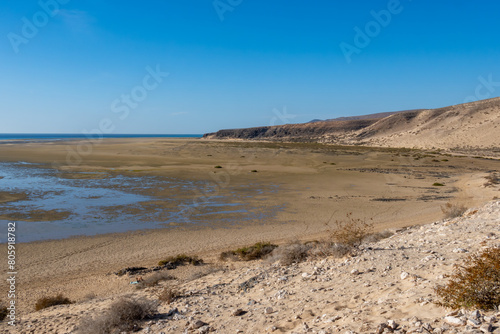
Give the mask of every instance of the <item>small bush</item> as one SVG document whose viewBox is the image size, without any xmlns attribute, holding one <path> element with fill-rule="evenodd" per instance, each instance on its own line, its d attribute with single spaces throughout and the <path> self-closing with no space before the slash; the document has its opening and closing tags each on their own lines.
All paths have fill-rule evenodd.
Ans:
<svg viewBox="0 0 500 334">
<path fill-rule="evenodd" d="M 276 248 L 272 253 L 271 258 L 272 262 L 279 261 L 280 265 L 286 266 L 290 265 L 294 263 L 299 263 L 304 261 L 307 259 L 309 250 L 312 248 L 312 244 L 302 244 L 298 242 L 294 242 L 294 243 Z"/>
<path fill-rule="evenodd" d="M 270 243 L 259 242 L 252 246 L 240 248 L 234 251 L 229 251 L 221 253 L 219 258 L 224 261 L 231 259 L 236 259 L 246 261 L 248 261 L 260 259 L 271 253 L 278 246 Z"/>
<path fill-rule="evenodd" d="M 177 278 L 168 274 L 167 272 L 163 271 L 158 271 L 153 274 L 147 277 L 141 281 L 137 284 L 137 288 L 142 288 L 155 286 L 161 281 L 169 280 L 173 280 Z"/>
<path fill-rule="evenodd" d="M 0 321 L 2 321 L 6 318 L 9 313 L 9 312 L 6 306 L 1 303 L 0 302 L 1 307 L 0 305 Z"/>
<path fill-rule="evenodd" d="M 111 305 L 110 309 L 102 315 L 96 318 L 87 317 L 82 320 L 80 324 L 78 333 L 85 334 L 102 334 L 119 333 L 125 331 L 135 331 L 139 328 L 138 323 L 142 320 L 153 317 L 157 310 L 157 303 L 143 299 L 135 300 L 127 298 L 122 298 Z"/>
<path fill-rule="evenodd" d="M 174 301 L 181 296 L 180 292 L 176 289 L 174 288 L 166 287 L 159 293 L 158 298 L 161 302 L 164 302 L 168 304 L 172 303 Z"/>
<path fill-rule="evenodd" d="M 252 173 L 257 173 L 259 171 L 255 170 L 251 170 Z"/>
<path fill-rule="evenodd" d="M 374 243 L 379 241 L 390 237 L 395 233 L 387 230 L 379 232 L 368 234 L 363 240 L 364 243 Z"/>
<path fill-rule="evenodd" d="M 221 167 L 223 166 L 218 165 L 213 168 L 215 168 L 219 169 L 224 167 Z"/>
<path fill-rule="evenodd" d="M 489 187 L 500 184 L 500 175 L 494 172 L 485 177 L 487 181 L 484 184 L 485 187 Z"/>
<path fill-rule="evenodd" d="M 432 186 L 444 186 L 444 184 L 436 182 L 432 184 L 434 185 Z"/>
<path fill-rule="evenodd" d="M 450 281 L 444 286 L 439 286 L 434 290 L 441 299 L 437 304 L 446 307 L 454 309 L 465 308 L 477 308 L 486 310 L 490 310 L 494 309 L 500 305 L 500 248 L 489 248 L 480 253 L 468 256 L 465 260 L 463 265 L 456 265 L 453 273 L 450 277 Z"/>
<path fill-rule="evenodd" d="M 37 300 L 36 304 L 35 305 L 35 310 L 37 311 L 50 307 L 58 305 L 71 304 L 72 304 L 72 302 L 61 294 L 58 295 L 53 297 L 43 297 Z"/>
<path fill-rule="evenodd" d="M 329 241 L 323 241 L 319 242 L 313 244 L 313 247 L 308 251 L 309 255 L 318 258 L 329 256 L 338 257 L 336 258 L 342 257 L 352 252 L 352 247 L 345 244 L 342 244 Z"/>
<path fill-rule="evenodd" d="M 178 255 L 169 257 L 163 260 L 159 261 L 158 266 L 163 266 L 169 263 L 175 265 L 175 266 L 179 265 L 190 264 L 195 265 L 199 265 L 203 263 L 203 260 L 195 256 L 188 256 L 184 254 L 180 254 Z"/>
<path fill-rule="evenodd" d="M 365 237 L 372 233 L 373 228 L 373 224 L 371 221 L 367 222 L 366 219 L 353 218 L 352 213 L 348 213 L 345 219 L 335 221 L 333 230 L 330 236 L 333 241 L 337 243 L 343 244 L 352 247 L 356 247 L 360 245 Z"/>
<path fill-rule="evenodd" d="M 446 219 L 450 219 L 462 216 L 465 212 L 467 209 L 464 205 L 453 204 L 449 202 L 442 206 L 441 205 L 441 209 L 444 214 Z"/>
</svg>

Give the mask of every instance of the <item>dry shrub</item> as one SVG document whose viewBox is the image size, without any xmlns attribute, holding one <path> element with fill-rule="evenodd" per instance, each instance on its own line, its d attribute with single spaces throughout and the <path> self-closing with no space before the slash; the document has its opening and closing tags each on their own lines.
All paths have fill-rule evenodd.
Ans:
<svg viewBox="0 0 500 334">
<path fill-rule="evenodd" d="M 435 291 L 441 299 L 438 305 L 454 309 L 465 308 L 477 308 L 487 310 L 495 309 L 500 303 L 500 248 L 489 248 L 480 253 L 468 256 L 465 260 L 463 265 L 456 265 L 454 271 L 446 285 L 437 287 Z"/>
<path fill-rule="evenodd" d="M 450 219 L 462 216 L 465 212 L 467 209 L 464 205 L 453 204 L 449 202 L 442 206 L 441 205 L 441 209 L 444 214 L 446 219 Z"/>
<path fill-rule="evenodd" d="M 35 310 L 38 311 L 43 309 L 46 308 L 58 305 L 72 304 L 72 302 L 61 294 L 58 295 L 53 297 L 43 297 L 37 300 L 36 304 L 35 305 Z"/>
<path fill-rule="evenodd" d="M 294 263 L 299 263 L 304 261 L 307 259 L 309 250 L 312 248 L 312 244 L 304 244 L 297 242 L 296 242 L 276 248 L 272 251 L 272 255 L 270 257 L 271 262 L 279 261 L 280 264 L 285 266 L 290 265 Z"/>
<path fill-rule="evenodd" d="M 368 235 L 364 237 L 363 242 L 366 243 L 375 243 L 379 241 L 390 237 L 395 234 L 394 233 L 394 232 L 386 230 L 384 231 L 379 232 L 368 234 Z"/>
<path fill-rule="evenodd" d="M 158 298 L 161 302 L 165 302 L 168 304 L 172 303 L 175 300 L 181 296 L 181 294 L 177 289 L 170 287 L 166 287 L 159 293 Z"/>
<path fill-rule="evenodd" d="M 126 331 L 134 331 L 138 329 L 139 321 L 153 317 L 157 310 L 157 303 L 143 299 L 139 299 L 135 300 L 127 298 L 122 298 L 111 305 L 110 309 L 102 315 L 96 318 L 87 317 L 82 320 L 79 327 L 78 333 L 83 334 L 101 334 L 120 333 Z"/>
<path fill-rule="evenodd" d="M 492 187 L 492 186 L 500 184 L 500 174 L 495 173 L 497 172 L 492 172 L 492 173 L 485 177 L 487 181 L 484 184 L 485 187 Z"/>
<path fill-rule="evenodd" d="M 160 281 L 170 280 L 174 280 L 177 279 L 173 276 L 164 271 L 158 271 L 147 277 L 141 281 L 137 284 L 137 288 L 141 288 L 150 287 L 157 285 Z"/>
<path fill-rule="evenodd" d="M 270 243 L 264 242 L 258 242 L 252 246 L 240 248 L 234 251 L 229 251 L 221 253 L 219 258 L 224 261 L 232 259 L 236 259 L 244 261 L 249 261 L 254 260 L 261 259 L 272 252 L 272 251 L 279 246 Z"/>
<path fill-rule="evenodd" d="M 9 311 L 5 305 L 4 306 L 3 302 L 0 302 L 0 321 L 2 321 L 8 316 L 9 312 Z"/>
<path fill-rule="evenodd" d="M 190 264 L 195 265 L 199 265 L 203 263 L 203 260 L 198 258 L 197 256 L 188 256 L 184 254 L 180 254 L 178 255 L 169 257 L 163 260 L 159 261 L 158 266 L 163 266 L 169 263 L 176 266 L 179 265 Z"/>
<path fill-rule="evenodd" d="M 344 244 L 337 243 L 329 241 L 324 241 L 320 242 L 314 243 L 312 247 L 309 252 L 310 256 L 316 257 L 316 258 L 320 257 L 324 257 L 331 256 L 339 258 L 347 255 L 352 252 L 352 247 L 348 245 Z"/>
<path fill-rule="evenodd" d="M 332 232 L 330 234 L 331 239 L 336 243 L 346 245 L 352 247 L 356 247 L 360 245 L 365 237 L 372 233 L 373 227 L 372 218 L 368 223 L 366 219 L 354 218 L 352 217 L 352 213 L 348 213 L 345 219 L 341 220 L 336 220 L 334 224 Z"/>
</svg>

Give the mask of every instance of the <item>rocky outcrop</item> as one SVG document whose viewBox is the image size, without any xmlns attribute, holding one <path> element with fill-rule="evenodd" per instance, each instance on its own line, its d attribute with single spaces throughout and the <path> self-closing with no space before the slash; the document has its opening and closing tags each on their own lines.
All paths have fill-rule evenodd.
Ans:
<svg viewBox="0 0 500 334">
<path fill-rule="evenodd" d="M 289 124 L 277 126 L 265 126 L 261 127 L 237 129 L 219 130 L 218 132 L 205 134 L 202 138 L 209 139 L 238 139 L 261 140 L 290 141 L 300 141 L 302 142 L 317 141 L 326 135 L 337 135 L 342 136 L 347 133 L 363 129 L 377 122 L 377 119 L 366 119 L 362 120 L 332 121 L 320 121 L 311 123 L 299 124 Z"/>
</svg>

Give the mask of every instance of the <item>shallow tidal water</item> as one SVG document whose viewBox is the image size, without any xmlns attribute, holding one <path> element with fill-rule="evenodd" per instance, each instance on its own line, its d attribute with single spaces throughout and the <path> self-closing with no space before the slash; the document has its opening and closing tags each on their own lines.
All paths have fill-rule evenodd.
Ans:
<svg viewBox="0 0 500 334">
<path fill-rule="evenodd" d="M 196 181 L 156 176 L 131 176 L 114 173 L 102 172 L 62 173 L 41 165 L 21 162 L 13 163 L 0 162 L 0 192 L 21 195 L 17 200 L 0 203 L 0 214 L 9 219 L 0 219 L 0 242 L 6 242 L 8 223 L 15 221 L 17 226 L 16 232 L 17 242 L 26 242 L 51 239 L 59 239 L 74 236 L 121 232 L 164 227 L 222 224 L 233 225 L 247 221 L 269 218 L 281 210 L 281 206 L 263 208 L 249 205 L 248 199 L 257 195 L 265 201 L 265 195 L 272 195 L 278 191 L 278 185 L 255 185 L 251 187 L 237 186 L 220 191 L 214 182 L 206 181 Z"/>
</svg>

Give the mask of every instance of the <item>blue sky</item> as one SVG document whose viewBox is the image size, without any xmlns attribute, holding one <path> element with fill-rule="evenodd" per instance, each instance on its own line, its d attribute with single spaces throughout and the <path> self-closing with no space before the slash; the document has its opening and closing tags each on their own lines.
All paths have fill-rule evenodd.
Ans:
<svg viewBox="0 0 500 334">
<path fill-rule="evenodd" d="M 267 1 L 259 0 L 107 1 L 43 0 L 37 1 L 4 1 L 0 3 L 0 90 L 2 99 L 0 133 L 79 133 L 101 128 L 109 133 L 204 133 L 220 129 L 300 122 L 343 116 L 409 109 L 441 107 L 474 99 L 500 96 L 499 2 L 493 1 L 426 1 L 422 0 L 360 1 Z M 155 80 L 150 71 L 163 73 Z"/>
</svg>

